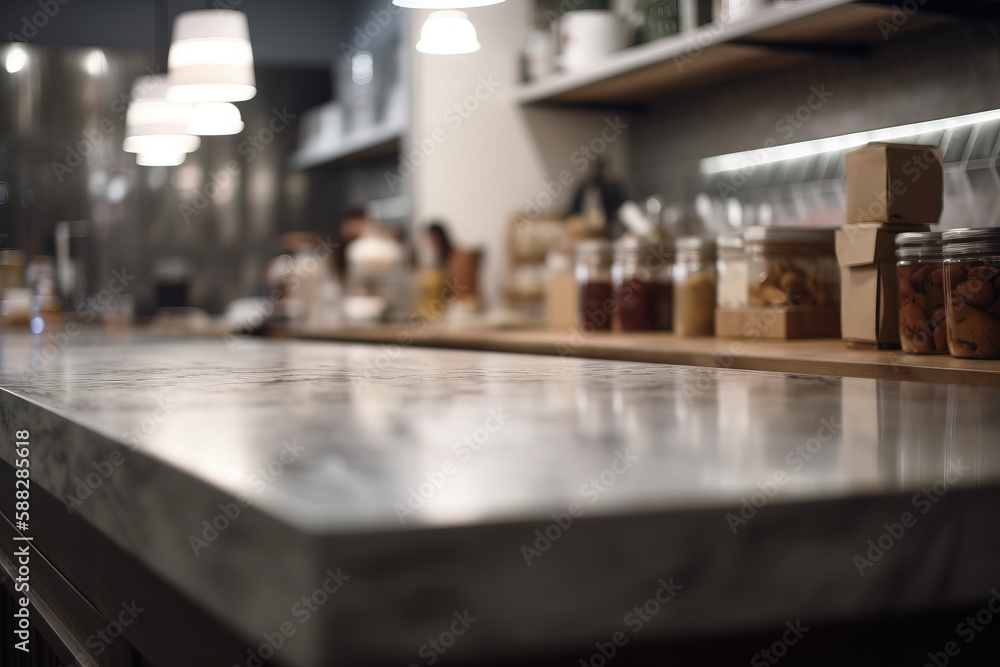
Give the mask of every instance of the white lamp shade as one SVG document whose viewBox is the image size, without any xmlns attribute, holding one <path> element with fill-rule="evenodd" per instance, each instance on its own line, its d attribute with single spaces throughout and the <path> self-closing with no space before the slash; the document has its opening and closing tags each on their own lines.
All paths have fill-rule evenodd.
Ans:
<svg viewBox="0 0 1000 667">
<path fill-rule="evenodd" d="M 126 137 L 123 143 L 124 152 L 149 154 L 158 153 L 174 153 L 179 152 L 188 153 L 196 151 L 200 145 L 200 137 L 189 135 L 181 135 L 164 134 L 160 135 L 146 135 Z"/>
<path fill-rule="evenodd" d="M 225 102 L 212 102 L 195 104 L 189 128 L 191 134 L 203 136 L 216 135 L 229 135 L 239 133 L 244 127 L 239 109 L 235 105 Z"/>
<path fill-rule="evenodd" d="M 192 152 L 200 146 L 200 139 L 190 133 L 189 128 L 194 110 L 194 106 L 170 101 L 165 98 L 167 83 L 165 75 L 141 76 L 133 87 L 132 99 L 126 114 L 124 150 L 133 153 Z"/>
<path fill-rule="evenodd" d="M 481 46 L 478 40 L 475 28 L 465 12 L 446 10 L 433 12 L 427 19 L 422 27 L 420 41 L 415 45 L 418 51 L 428 54 L 453 55 L 471 53 L 479 50 Z"/>
<path fill-rule="evenodd" d="M 394 5 L 406 8 L 419 9 L 442 10 L 470 8 L 486 6 L 500 3 L 505 0 L 393 0 Z"/>
<path fill-rule="evenodd" d="M 251 99 L 256 93 L 252 51 L 246 14 L 238 11 L 209 9 L 179 13 L 174 22 L 173 37 L 168 56 L 169 88 L 167 96 L 171 100 L 183 102 L 230 102 Z"/>
<path fill-rule="evenodd" d="M 5 68 L 8 73 L 16 73 L 22 70 L 26 65 L 28 61 L 28 56 L 26 50 L 19 45 L 15 44 L 7 49 L 5 60 Z"/>
<path fill-rule="evenodd" d="M 187 153 L 182 152 L 152 152 L 148 153 L 136 153 L 136 163 L 140 166 L 179 166 L 185 161 Z"/>
</svg>

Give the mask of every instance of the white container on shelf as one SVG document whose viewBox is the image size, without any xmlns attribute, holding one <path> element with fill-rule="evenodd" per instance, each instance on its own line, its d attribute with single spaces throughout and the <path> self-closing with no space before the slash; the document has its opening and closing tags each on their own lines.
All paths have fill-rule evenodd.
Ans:
<svg viewBox="0 0 1000 667">
<path fill-rule="evenodd" d="M 758 12 L 767 5 L 772 3 L 767 0 L 715 0 L 714 7 L 716 20 L 726 23 L 742 20 Z"/>
<path fill-rule="evenodd" d="M 318 145 L 335 145 L 340 143 L 344 134 L 344 125 L 343 106 L 338 102 L 331 102 L 304 112 L 300 126 L 299 145 L 302 149 Z"/>
<path fill-rule="evenodd" d="M 699 19 L 698 0 L 679 0 L 679 15 L 680 23 L 679 27 L 681 32 L 687 32 L 696 29 L 699 24 Z"/>
<path fill-rule="evenodd" d="M 531 81 L 537 81 L 543 79 L 552 74 L 555 68 L 555 44 L 552 33 L 547 30 L 533 30 L 526 37 L 524 51 L 527 79 Z"/>
<path fill-rule="evenodd" d="M 749 263 L 744 250 L 744 241 L 742 232 L 729 232 L 718 236 L 716 240 L 717 244 L 717 273 L 718 277 L 717 296 L 717 307 L 733 309 L 746 307 L 748 303 Z"/>
<path fill-rule="evenodd" d="M 562 50 L 559 63 L 566 72 L 580 71 L 603 61 L 606 56 L 624 48 L 628 44 L 626 24 L 618 14 L 612 11 L 594 10 L 578 10 L 566 13 L 561 20 Z"/>
</svg>

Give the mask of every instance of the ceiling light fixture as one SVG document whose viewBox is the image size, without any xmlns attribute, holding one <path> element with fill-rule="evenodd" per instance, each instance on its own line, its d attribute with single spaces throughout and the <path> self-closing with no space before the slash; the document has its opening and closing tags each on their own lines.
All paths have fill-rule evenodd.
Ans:
<svg viewBox="0 0 1000 667">
<path fill-rule="evenodd" d="M 166 100 L 167 80 L 166 75 L 151 75 L 138 78 L 132 90 L 133 97 L 126 114 L 124 151 L 149 155 L 191 153 L 201 145 L 199 137 L 192 135 L 189 129 L 194 110 L 194 106 Z"/>
<path fill-rule="evenodd" d="M 711 157 L 702 159 L 699 164 L 701 174 L 708 175 L 729 171 L 751 169 L 757 166 L 857 148 L 872 142 L 888 142 L 993 121 L 1000 120 L 1000 109 L 983 112 L 856 133 Z"/>
<path fill-rule="evenodd" d="M 136 163 L 140 166 L 179 166 L 185 161 L 187 154 L 182 152 L 171 152 L 149 152 L 136 154 Z"/>
<path fill-rule="evenodd" d="M 195 104 L 189 127 L 189 132 L 194 135 L 204 136 L 215 135 L 230 135 L 239 133 L 244 127 L 239 109 L 234 105 L 225 101 Z"/>
<path fill-rule="evenodd" d="M 416 9 L 443 10 L 471 8 L 487 6 L 501 3 L 505 0 L 393 0 L 393 4 L 400 7 Z"/>
<path fill-rule="evenodd" d="M 5 68 L 8 73 L 16 73 L 22 70 L 26 65 L 28 61 L 28 57 L 27 53 L 23 47 L 17 45 L 13 45 L 8 49 L 5 61 Z"/>
<path fill-rule="evenodd" d="M 89 74 L 96 77 L 104 74 L 107 68 L 107 60 L 105 54 L 100 49 L 95 49 L 88 53 L 84 60 L 84 67 Z"/>
<path fill-rule="evenodd" d="M 372 54 L 366 51 L 360 51 L 352 57 L 351 65 L 352 81 L 357 85 L 364 86 L 370 84 L 374 78 L 374 62 Z"/>
<path fill-rule="evenodd" d="M 433 12 L 422 26 L 420 39 L 415 48 L 421 53 L 443 55 L 456 55 L 476 52 L 481 48 L 474 25 L 469 20 L 466 12 L 446 10 Z"/>
<path fill-rule="evenodd" d="M 251 99 L 256 93 L 252 51 L 246 14 L 235 10 L 208 9 L 184 12 L 177 15 L 173 29 L 173 37 L 168 56 L 168 68 L 170 85 L 167 95 L 170 100 L 181 102 L 231 102 Z"/>
</svg>

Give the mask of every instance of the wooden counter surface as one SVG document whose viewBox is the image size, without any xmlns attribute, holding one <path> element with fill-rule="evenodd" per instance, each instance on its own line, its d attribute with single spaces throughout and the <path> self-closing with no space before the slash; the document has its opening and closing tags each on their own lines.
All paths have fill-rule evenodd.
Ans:
<svg viewBox="0 0 1000 667">
<path fill-rule="evenodd" d="M 435 325 L 421 326 L 382 325 L 366 327 L 349 327 L 295 333 L 297 337 L 328 340 L 550 355 L 802 374 L 1000 386 L 1000 360 L 965 360 L 943 355 L 909 355 L 897 350 L 850 349 L 842 340 L 804 340 L 790 341 L 705 338 L 682 338 L 665 333 L 580 334 L 569 331 L 534 329 L 459 328 Z"/>
</svg>

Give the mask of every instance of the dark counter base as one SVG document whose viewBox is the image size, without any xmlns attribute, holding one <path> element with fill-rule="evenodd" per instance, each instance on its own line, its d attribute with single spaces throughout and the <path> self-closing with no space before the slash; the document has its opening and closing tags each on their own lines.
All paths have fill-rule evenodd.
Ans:
<svg viewBox="0 0 1000 667">
<path fill-rule="evenodd" d="M 875 617 L 844 625 L 814 626 L 780 658 L 769 663 L 761 653 L 781 637 L 785 626 L 753 634 L 715 637 L 655 646 L 644 645 L 640 642 L 618 649 L 611 659 L 602 664 L 597 648 L 593 646 L 588 665 L 612 667 L 730 667 L 741 665 L 796 667 L 894 667 L 899 664 L 917 667 L 933 665 L 927 653 L 933 653 L 943 662 L 945 645 L 949 642 L 958 643 L 959 655 L 948 658 L 947 665 L 958 667 L 996 667 L 1000 653 L 1000 615 L 994 615 L 994 621 L 969 644 L 955 635 L 955 627 L 969 616 L 973 616 L 987 604 L 984 600 L 982 606 L 933 614 Z M 555 665 L 582 667 L 580 654 L 546 656 L 516 663 L 522 667 L 551 667 Z M 508 667 L 509 661 L 480 663 L 479 667 Z"/>
<path fill-rule="evenodd" d="M 141 565 L 75 515 L 70 515 L 62 502 L 35 485 L 31 493 L 32 514 L 47 520 L 31 522 L 31 591 L 48 608 L 49 624 L 32 599 L 32 626 L 46 642 L 39 655 L 54 652 L 60 662 L 26 662 L 28 666 L 132 667 L 139 664 L 159 665 L 217 665 L 224 667 L 239 663 L 245 644 L 200 608 Z M 113 642 L 104 644 L 100 656 L 88 650 L 97 632 L 108 627 L 124 604 L 135 600 L 143 610 Z M 0 552 L 9 561 L 13 545 L 25 544 L 12 541 L 16 533 L 8 517 L 13 513 L 13 494 L 0 494 Z M 0 489 L 14 489 L 14 468 L 0 461 Z M 13 582 L 7 579 L 2 587 L 7 597 L 13 595 Z M 149 663 L 135 662 L 140 653 L 135 647 L 141 648 Z M 4 632 L 3 648 L 12 643 Z M 14 656 L 23 659 L 23 652 L 12 649 Z M 5 613 L 2 622 L 9 623 L 12 615 Z"/>
</svg>

